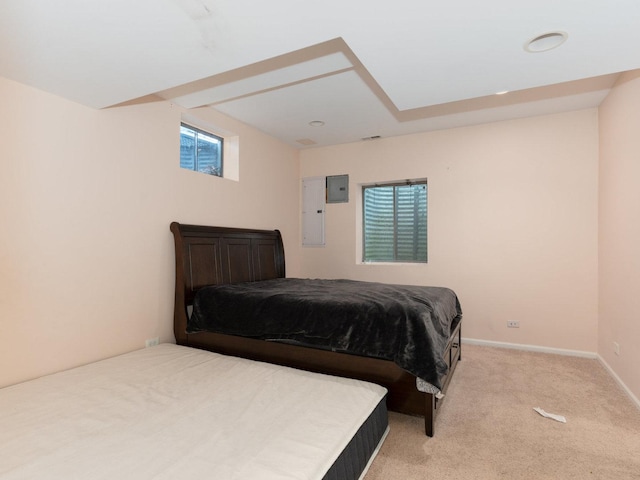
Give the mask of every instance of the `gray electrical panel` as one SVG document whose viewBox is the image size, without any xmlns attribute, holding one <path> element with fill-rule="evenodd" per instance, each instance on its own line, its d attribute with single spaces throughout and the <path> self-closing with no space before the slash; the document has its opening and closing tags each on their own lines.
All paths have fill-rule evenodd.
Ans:
<svg viewBox="0 0 640 480">
<path fill-rule="evenodd" d="M 349 199 L 349 179 L 348 175 L 326 176 L 326 203 L 346 203 Z"/>
</svg>

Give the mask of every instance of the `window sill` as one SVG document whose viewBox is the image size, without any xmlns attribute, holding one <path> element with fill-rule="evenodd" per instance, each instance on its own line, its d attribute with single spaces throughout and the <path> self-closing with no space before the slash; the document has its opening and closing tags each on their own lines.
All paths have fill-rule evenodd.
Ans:
<svg viewBox="0 0 640 480">
<path fill-rule="evenodd" d="M 356 262 L 357 265 L 372 266 L 393 266 L 414 267 L 427 266 L 429 262 L 364 262 Z"/>
</svg>

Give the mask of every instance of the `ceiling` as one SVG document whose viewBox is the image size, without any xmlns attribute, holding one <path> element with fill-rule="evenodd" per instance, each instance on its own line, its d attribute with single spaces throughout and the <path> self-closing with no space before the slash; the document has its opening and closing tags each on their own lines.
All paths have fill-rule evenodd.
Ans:
<svg viewBox="0 0 640 480">
<path fill-rule="evenodd" d="M 539 0 L 532 2 L 459 0 L 448 2 L 428 0 L 325 0 L 318 2 L 293 0 L 0 0 L 0 75 L 94 108 L 104 108 L 160 97 L 187 108 L 209 106 L 301 149 L 501 120 L 593 107 L 603 100 L 620 72 L 640 68 L 640 2 L 636 0 Z M 551 32 L 565 32 L 567 41 L 553 50 L 530 53 L 524 47 L 530 39 Z M 325 122 L 323 126 L 310 126 L 313 121 Z"/>
</svg>

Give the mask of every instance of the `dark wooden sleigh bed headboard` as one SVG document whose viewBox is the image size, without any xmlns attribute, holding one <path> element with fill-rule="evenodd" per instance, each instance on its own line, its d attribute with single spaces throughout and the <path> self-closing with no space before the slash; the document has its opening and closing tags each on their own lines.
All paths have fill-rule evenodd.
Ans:
<svg viewBox="0 0 640 480">
<path fill-rule="evenodd" d="M 284 249 L 281 235 L 278 230 L 258 230 L 223 227 L 187 225 L 174 222 L 169 226 L 174 236 L 175 248 L 176 272 L 174 319 L 174 331 L 177 343 L 182 344 L 186 340 L 187 306 L 191 304 L 198 289 L 208 285 L 218 285 L 280 278 L 285 276 L 285 266 Z"/>
</svg>

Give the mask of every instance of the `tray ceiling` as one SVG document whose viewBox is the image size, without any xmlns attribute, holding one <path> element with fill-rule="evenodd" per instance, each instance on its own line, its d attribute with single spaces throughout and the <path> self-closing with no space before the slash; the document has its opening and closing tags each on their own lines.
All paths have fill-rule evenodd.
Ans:
<svg viewBox="0 0 640 480">
<path fill-rule="evenodd" d="M 154 95 L 188 108 L 210 106 L 299 148 L 350 142 L 374 136 L 390 136 L 598 106 L 621 72 L 640 67 L 640 1 L 548 0 L 526 3 L 505 0 L 441 2 L 429 1 L 327 0 L 315 3 L 292 0 L 256 1 L 240 0 L 3 0 L 0 4 L 0 75 L 95 108 L 106 108 Z M 529 53 L 524 47 L 531 38 L 550 32 L 566 32 L 566 43 L 548 51 Z M 316 119 L 325 123 L 321 128 L 308 125 Z"/>
</svg>

